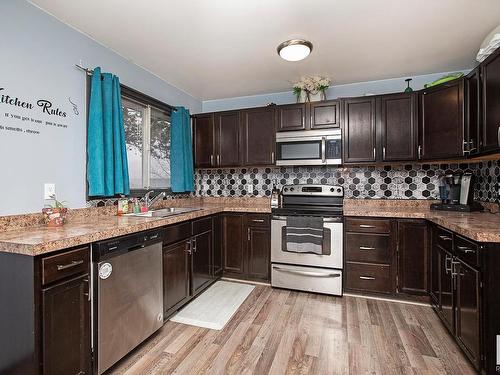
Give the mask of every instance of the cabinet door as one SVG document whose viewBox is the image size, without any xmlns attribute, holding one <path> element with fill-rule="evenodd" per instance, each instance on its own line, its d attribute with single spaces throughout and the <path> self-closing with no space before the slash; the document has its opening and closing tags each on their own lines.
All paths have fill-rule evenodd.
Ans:
<svg viewBox="0 0 500 375">
<path fill-rule="evenodd" d="M 189 277 L 188 254 L 190 250 L 190 240 L 180 241 L 164 248 L 163 251 L 163 282 L 164 304 L 164 317 L 166 318 L 176 307 L 181 305 L 189 299 Z"/>
<path fill-rule="evenodd" d="M 343 108 L 342 116 L 343 128 L 343 134 L 344 164 L 366 162 L 372 162 L 376 161 L 376 129 L 375 125 L 376 107 L 376 101 L 374 97 L 368 98 L 345 99 L 342 106 Z"/>
<path fill-rule="evenodd" d="M 269 281 L 270 253 L 270 228 L 247 226 L 247 246 L 248 268 L 247 272 L 250 279 L 257 279 L 265 281 Z"/>
<path fill-rule="evenodd" d="M 55 285 L 42 290 L 42 326 L 43 374 L 47 375 L 54 374 L 90 374 L 90 311 L 88 274 Z"/>
<path fill-rule="evenodd" d="M 222 215 L 215 215 L 213 222 L 213 247 L 212 270 L 212 277 L 218 277 L 222 276 L 223 266 L 223 253 L 222 249 L 223 229 Z"/>
<path fill-rule="evenodd" d="M 399 94 L 383 96 L 380 99 L 380 113 L 382 156 L 382 161 L 395 161 L 416 160 L 417 139 L 416 116 L 416 94 L 404 94 Z"/>
<path fill-rule="evenodd" d="M 439 249 L 433 240 L 431 251 L 431 260 L 430 258 L 431 266 L 430 264 L 431 269 L 430 274 L 431 272 L 430 281 L 430 296 L 434 305 L 439 309 L 440 307 L 440 288 L 439 284 L 440 270 L 441 265 L 440 264 L 440 253 Z"/>
<path fill-rule="evenodd" d="M 463 92 L 463 79 L 457 80 L 424 90 L 421 95 L 421 131 L 420 150 L 419 157 L 422 159 L 434 159 L 458 157 L 463 156 L 464 128 L 464 116 L 463 109 L 464 105 Z"/>
<path fill-rule="evenodd" d="M 500 49 L 484 61 L 482 65 L 483 104 L 483 121 L 482 142 L 481 151 L 487 152 L 498 151 L 500 150 Z"/>
<path fill-rule="evenodd" d="M 480 362 L 480 340 L 481 336 L 480 323 L 480 279 L 479 272 L 462 262 L 457 262 L 455 271 L 457 272 L 457 294 L 456 335 L 458 340 L 466 350 L 467 354 L 478 369 Z"/>
<path fill-rule="evenodd" d="M 336 101 L 329 101 L 311 102 L 309 111 L 310 111 L 310 129 L 336 128 L 340 127 L 340 102 L 335 100 Z"/>
<path fill-rule="evenodd" d="M 413 294 L 428 294 L 428 228 L 425 220 L 406 220 L 404 221 L 398 221 L 398 292 Z"/>
<path fill-rule="evenodd" d="M 244 214 L 225 214 L 223 218 L 223 241 L 224 263 L 224 274 L 229 273 L 243 275 L 244 273 L 244 246 L 243 242 L 244 218 Z"/>
<path fill-rule="evenodd" d="M 477 68 L 470 72 L 465 81 L 465 94 L 466 98 L 465 109 L 466 113 L 464 133 L 464 150 L 467 155 L 476 155 L 479 151 L 480 129 L 482 112 L 481 109 L 481 88 L 480 69 Z"/>
<path fill-rule="evenodd" d="M 229 166 L 237 166 L 241 165 L 240 146 L 240 111 L 232 111 L 228 112 L 215 113 L 216 145 L 216 165 L 220 167 Z"/>
<path fill-rule="evenodd" d="M 245 110 L 241 112 L 243 147 L 243 164 L 253 166 L 274 164 L 275 160 L 275 106 Z"/>
<path fill-rule="evenodd" d="M 192 293 L 194 294 L 202 288 L 207 283 L 211 281 L 211 265 L 210 259 L 212 251 L 212 231 L 205 232 L 194 237 L 192 241 Z"/>
<path fill-rule="evenodd" d="M 307 114 L 306 111 L 306 103 L 298 103 L 300 104 L 281 105 L 277 107 L 278 127 L 278 131 L 289 131 L 304 130 L 307 128 L 306 123 Z"/>
<path fill-rule="evenodd" d="M 215 162 L 214 155 L 214 115 L 210 113 L 206 114 L 195 115 L 193 122 L 193 133 L 194 155 L 194 159 L 195 167 L 203 168 L 208 167 L 213 167 Z"/>
<path fill-rule="evenodd" d="M 440 302 L 441 300 L 440 309 L 442 318 L 445 324 L 454 335 L 455 330 L 454 311 L 454 280 L 452 274 L 452 268 L 453 258 L 452 254 L 439 247 L 438 248 L 440 255 L 440 266 L 441 264 L 440 273 Z"/>
</svg>

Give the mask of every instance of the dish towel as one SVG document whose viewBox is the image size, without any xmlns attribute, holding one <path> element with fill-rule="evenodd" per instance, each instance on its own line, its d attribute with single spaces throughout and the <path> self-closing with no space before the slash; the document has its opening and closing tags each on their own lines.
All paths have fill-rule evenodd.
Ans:
<svg viewBox="0 0 500 375">
<path fill-rule="evenodd" d="M 323 218 L 319 217 L 311 217 L 289 216 L 286 220 L 286 248 L 288 252 L 305 253 L 312 253 L 322 255 L 323 253 Z"/>
<path fill-rule="evenodd" d="M 171 120 L 171 149 L 170 160 L 171 186 L 172 192 L 190 192 L 194 191 L 194 173 L 192 141 L 189 110 L 183 107 L 176 107 L 176 110 L 172 113 Z"/>
<path fill-rule="evenodd" d="M 118 77 L 108 73 L 102 73 L 100 68 L 96 67 L 92 73 L 87 134 L 87 171 L 88 195 L 108 197 L 118 195 L 128 195 L 130 191 L 129 185 L 128 162 L 127 158 L 121 99 L 120 83 Z"/>
</svg>

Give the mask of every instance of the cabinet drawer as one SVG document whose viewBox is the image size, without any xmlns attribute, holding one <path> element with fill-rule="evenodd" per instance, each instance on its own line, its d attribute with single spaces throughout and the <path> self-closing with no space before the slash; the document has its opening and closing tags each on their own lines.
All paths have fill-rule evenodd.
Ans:
<svg viewBox="0 0 500 375">
<path fill-rule="evenodd" d="M 479 257 L 479 248 L 478 244 L 463 237 L 456 235 L 455 238 L 454 244 L 456 255 L 463 261 L 468 264 L 472 266 L 478 267 L 480 266 Z"/>
<path fill-rule="evenodd" d="M 365 291 L 383 293 L 391 293 L 392 291 L 391 274 L 390 265 L 382 265 L 346 262 L 346 288 L 350 290 Z"/>
<path fill-rule="evenodd" d="M 391 253 L 389 235 L 371 234 L 346 233 L 345 245 L 346 247 L 346 260 L 349 261 L 367 262 L 382 263 L 390 263 L 391 257 Z"/>
<path fill-rule="evenodd" d="M 253 227 L 257 227 L 255 226 L 262 227 L 269 227 L 270 225 L 270 216 L 266 214 L 247 214 L 247 225 Z"/>
<path fill-rule="evenodd" d="M 387 219 L 360 218 L 353 218 L 349 217 L 351 218 L 346 218 L 346 231 L 356 232 L 375 233 L 390 233 L 391 229 L 391 221 Z"/>
<path fill-rule="evenodd" d="M 191 236 L 191 222 L 185 222 L 169 226 L 164 229 L 163 238 L 163 245 L 171 244 L 182 240 L 187 238 Z"/>
<path fill-rule="evenodd" d="M 192 225 L 193 229 L 193 235 L 197 235 L 212 230 L 212 217 L 206 217 L 193 221 Z"/>
<path fill-rule="evenodd" d="M 453 236 L 452 232 L 440 227 L 435 227 L 434 232 L 434 240 L 439 246 L 448 251 L 452 252 L 453 244 Z"/>
<path fill-rule="evenodd" d="M 42 284 L 45 285 L 73 275 L 84 274 L 89 272 L 89 247 L 85 247 L 55 255 L 43 258 L 42 261 Z"/>
</svg>

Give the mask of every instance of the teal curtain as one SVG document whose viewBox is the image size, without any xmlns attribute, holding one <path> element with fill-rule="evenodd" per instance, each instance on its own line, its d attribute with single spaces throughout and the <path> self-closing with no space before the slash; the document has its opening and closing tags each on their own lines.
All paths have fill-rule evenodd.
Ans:
<svg viewBox="0 0 500 375">
<path fill-rule="evenodd" d="M 91 80 L 91 88 L 88 119 L 87 138 L 87 172 L 88 196 L 104 196 L 127 195 L 131 192 L 129 186 L 128 163 L 126 149 L 121 100 L 121 94 L 119 78 L 109 73 L 102 73 L 98 66 L 93 72 Z"/>
<path fill-rule="evenodd" d="M 173 192 L 190 192 L 194 191 L 194 171 L 193 160 L 192 139 L 190 121 L 190 115 L 189 110 L 183 107 L 176 107 L 176 110 L 172 112 L 171 119 L 171 145 L 170 160 L 171 182 L 171 188 Z"/>
</svg>

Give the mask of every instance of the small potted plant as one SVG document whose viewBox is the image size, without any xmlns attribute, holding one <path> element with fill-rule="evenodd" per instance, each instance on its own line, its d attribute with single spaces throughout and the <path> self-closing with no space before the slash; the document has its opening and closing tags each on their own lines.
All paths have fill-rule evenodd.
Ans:
<svg viewBox="0 0 500 375">
<path fill-rule="evenodd" d="M 41 210 L 44 216 L 45 223 L 50 227 L 58 227 L 64 225 L 65 221 L 66 221 L 67 209 L 64 204 L 65 202 L 57 200 L 55 195 L 52 195 L 51 198 L 54 202 L 52 205 L 48 205 Z"/>
</svg>

